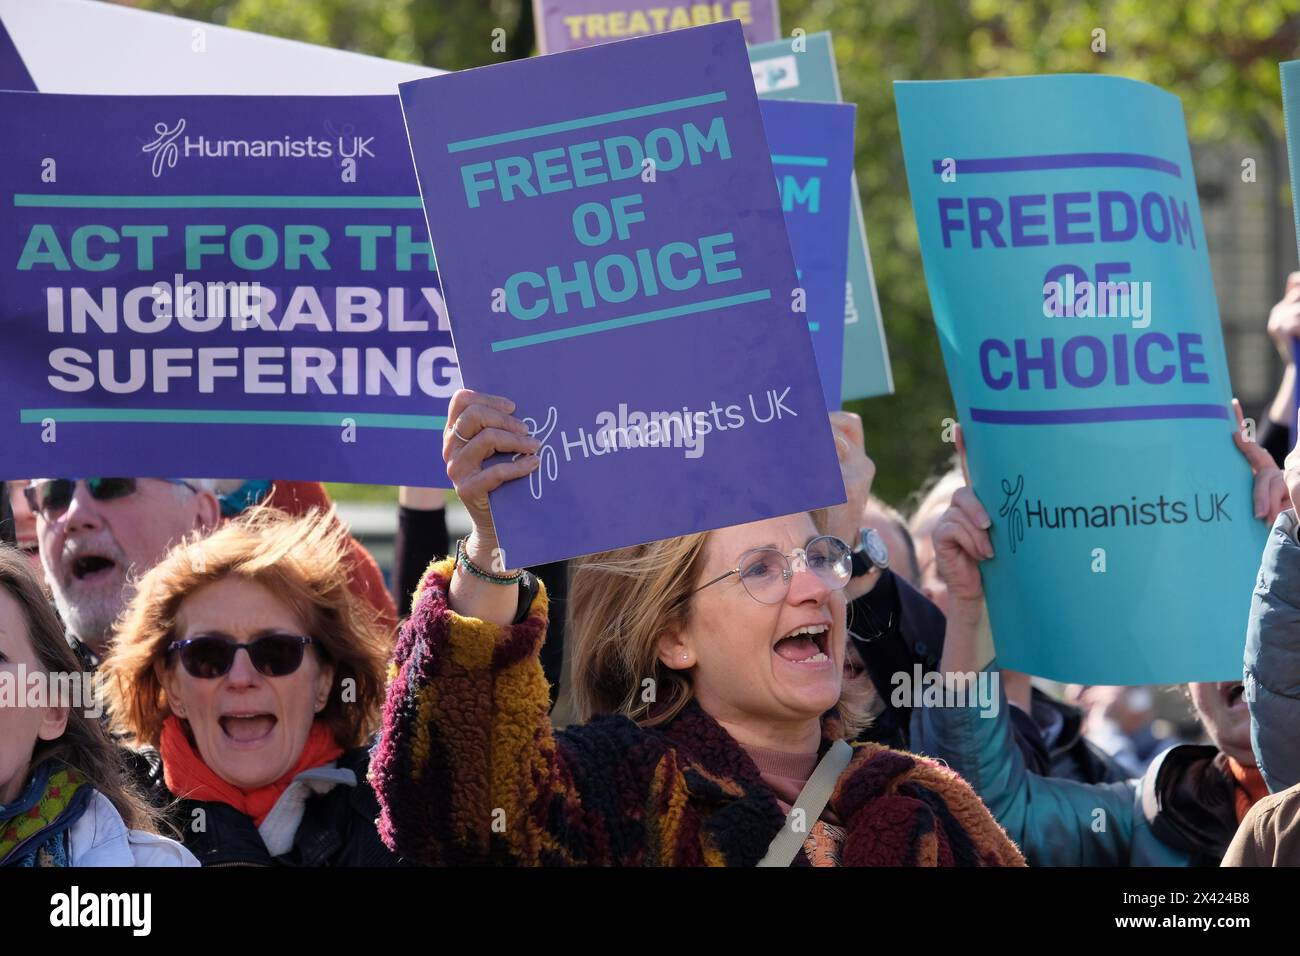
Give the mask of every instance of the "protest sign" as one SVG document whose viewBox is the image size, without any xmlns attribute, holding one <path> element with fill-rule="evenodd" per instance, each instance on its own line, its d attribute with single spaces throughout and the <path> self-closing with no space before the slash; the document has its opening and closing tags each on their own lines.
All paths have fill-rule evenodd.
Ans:
<svg viewBox="0 0 1300 956">
<path fill-rule="evenodd" d="M 851 183 L 851 222 L 845 295 L 845 323 L 842 395 L 844 401 L 894 393 L 894 384 L 867 240 L 856 173 Z M 749 47 L 749 54 L 756 87 L 762 99 L 789 99 L 833 103 L 843 102 L 830 34 L 822 32 Z"/>
<path fill-rule="evenodd" d="M 844 104 L 762 101 L 760 105 L 800 285 L 806 294 L 807 318 L 828 409 L 840 409 L 844 323 L 843 295 L 847 256 L 847 242 L 853 160 L 855 106 Z"/>
<path fill-rule="evenodd" d="M 1180 103 L 1175 96 L 1140 82 L 1101 76 L 1048 76 L 968 81 L 897 83 L 895 88 L 905 160 L 933 310 L 959 420 L 965 429 L 973 485 L 990 516 L 996 558 L 982 565 L 990 616 L 1000 665 L 1057 680 L 1115 684 L 1239 679 L 1243 630 L 1266 529 L 1253 515 L 1251 470 L 1232 442 L 1231 392 L 1195 180 Z"/>
<path fill-rule="evenodd" d="M 35 475 L 140 474 L 330 480 L 426 485 L 446 482 L 437 458 L 448 396 L 460 385 L 397 97 L 94 96 L 6 93 L 0 95 L 5 136 L 0 143 L 0 173 L 9 187 L 10 226 L 0 236 L 0 372 L 7 383 L 0 404 L 0 446 L 7 479 Z"/>
<path fill-rule="evenodd" d="M 607 42 L 736 19 L 741 23 L 747 43 L 761 43 L 774 40 L 780 36 L 778 0 L 725 0 L 721 2 L 689 2 L 685 0 L 533 0 L 534 20 L 539 50 L 542 54 L 569 51 Z"/>
<path fill-rule="evenodd" d="M 415 81 L 399 88 L 466 386 L 510 397 L 543 445 L 539 470 L 492 493 L 492 509 L 508 564 L 529 565 L 841 502 L 843 487 L 804 315 L 793 310 L 798 284 L 739 23 L 730 22 Z"/>
</svg>

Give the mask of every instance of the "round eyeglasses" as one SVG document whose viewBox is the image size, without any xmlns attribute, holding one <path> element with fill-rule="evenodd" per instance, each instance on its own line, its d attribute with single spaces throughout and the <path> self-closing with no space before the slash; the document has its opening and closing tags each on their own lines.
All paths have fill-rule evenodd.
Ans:
<svg viewBox="0 0 1300 956">
<path fill-rule="evenodd" d="M 833 590 L 842 590 L 850 580 L 852 569 L 852 553 L 848 545 L 839 538 L 829 535 L 823 535 L 811 539 L 804 548 L 796 548 L 788 554 L 767 547 L 752 549 L 742 554 L 735 567 L 696 588 L 696 592 L 724 580 L 733 575 L 737 575 L 749 595 L 760 603 L 768 605 L 778 604 L 786 598 L 795 571 L 810 570 L 820 581 Z"/>
</svg>

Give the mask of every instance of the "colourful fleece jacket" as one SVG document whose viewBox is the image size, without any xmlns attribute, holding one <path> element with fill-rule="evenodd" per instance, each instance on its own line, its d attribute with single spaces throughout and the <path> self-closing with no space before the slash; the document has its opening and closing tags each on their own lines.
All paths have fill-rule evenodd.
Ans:
<svg viewBox="0 0 1300 956">
<path fill-rule="evenodd" d="M 380 834 L 387 844 L 409 861 L 449 865 L 755 865 L 785 821 L 776 798 L 738 743 L 697 705 L 690 705 L 670 723 L 647 729 L 622 716 L 603 716 L 557 733 L 549 721 L 549 690 L 537 657 L 547 624 L 547 599 L 543 590 L 523 623 L 504 627 L 457 615 L 446 605 L 452 562 L 436 562 L 426 574 L 396 648 L 385 708 L 383 735 L 371 762 L 371 778 L 381 807 Z M 1023 865 L 1023 858 L 971 789 L 952 771 L 918 757 L 873 744 L 859 744 L 830 801 L 846 829 L 840 856 L 844 865 Z"/>
</svg>

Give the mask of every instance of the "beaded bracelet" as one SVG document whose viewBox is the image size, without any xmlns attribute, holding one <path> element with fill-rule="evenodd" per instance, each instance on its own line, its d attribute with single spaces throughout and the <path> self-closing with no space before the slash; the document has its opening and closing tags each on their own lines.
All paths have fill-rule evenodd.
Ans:
<svg viewBox="0 0 1300 956">
<path fill-rule="evenodd" d="M 474 564 L 470 559 L 465 549 L 465 538 L 457 540 L 456 565 L 463 568 L 473 576 L 490 583 L 501 585 L 511 585 L 516 584 L 522 579 L 524 571 L 520 570 L 512 575 L 500 575 L 485 571 Z"/>
</svg>

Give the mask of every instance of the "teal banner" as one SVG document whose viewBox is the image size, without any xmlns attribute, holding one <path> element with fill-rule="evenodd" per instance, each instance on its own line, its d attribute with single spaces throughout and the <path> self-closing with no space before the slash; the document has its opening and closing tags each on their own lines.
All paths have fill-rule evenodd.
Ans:
<svg viewBox="0 0 1300 956">
<path fill-rule="evenodd" d="M 1253 515 L 1251 473 L 1232 441 L 1231 391 L 1196 186 L 1179 99 L 1144 83 L 1102 76 L 1045 76 L 1009 79 L 896 83 L 895 90 L 908 176 L 932 305 L 952 392 L 966 435 L 973 485 L 990 516 L 996 557 L 982 566 L 990 616 L 1001 666 L 1059 680 L 1110 685 L 1240 679 L 1245 625 L 1266 529 Z"/>
</svg>

